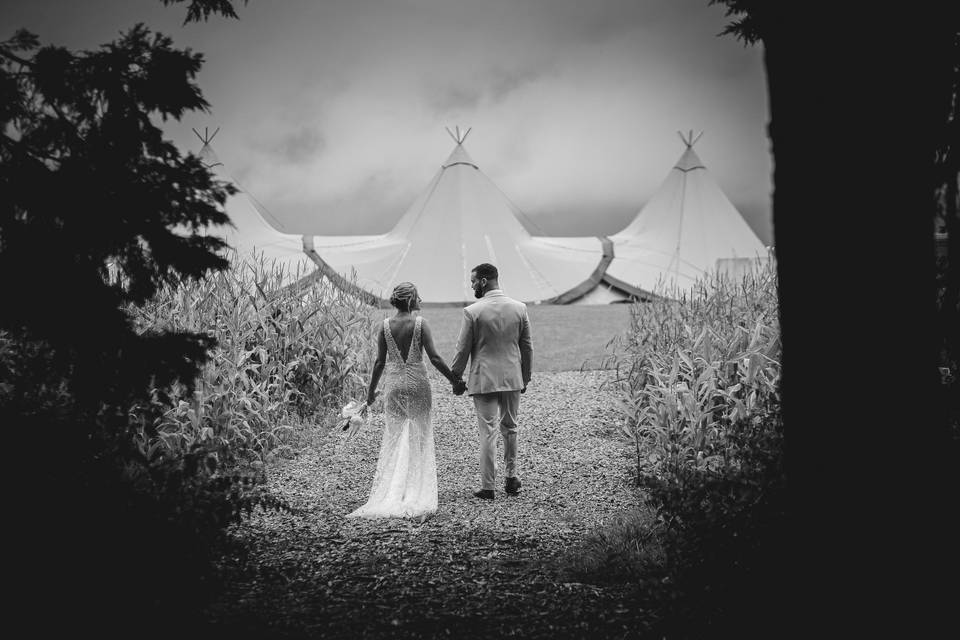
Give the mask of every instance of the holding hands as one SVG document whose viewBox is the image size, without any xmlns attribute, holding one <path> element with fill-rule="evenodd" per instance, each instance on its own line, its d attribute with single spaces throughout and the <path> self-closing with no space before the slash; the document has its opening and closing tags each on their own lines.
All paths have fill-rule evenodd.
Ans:
<svg viewBox="0 0 960 640">
<path fill-rule="evenodd" d="M 463 395 L 467 388 L 466 382 L 461 378 L 456 380 L 452 381 L 452 388 L 454 395 L 458 396 Z"/>
</svg>

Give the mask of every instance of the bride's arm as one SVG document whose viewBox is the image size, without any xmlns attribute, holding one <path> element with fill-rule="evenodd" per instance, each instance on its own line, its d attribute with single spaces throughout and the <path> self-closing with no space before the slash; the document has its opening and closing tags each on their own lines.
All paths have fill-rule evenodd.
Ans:
<svg viewBox="0 0 960 640">
<path fill-rule="evenodd" d="M 437 352 L 434 345 L 431 332 L 425 319 L 421 319 L 421 341 L 425 351 L 430 361 L 437 370 L 449 381 L 453 384 L 460 380 L 445 363 L 443 359 Z"/>
<path fill-rule="evenodd" d="M 367 396 L 366 402 L 368 406 L 372 404 L 376 396 L 376 390 L 385 365 L 387 348 L 385 336 L 382 326 L 379 332 L 378 345 L 378 354 L 374 364 Z"/>
</svg>

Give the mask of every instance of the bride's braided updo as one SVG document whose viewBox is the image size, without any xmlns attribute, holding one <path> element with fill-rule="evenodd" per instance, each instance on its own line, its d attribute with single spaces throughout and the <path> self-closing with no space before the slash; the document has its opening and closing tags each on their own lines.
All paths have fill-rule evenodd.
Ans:
<svg viewBox="0 0 960 640">
<path fill-rule="evenodd" d="M 401 311 L 410 311 L 414 303 L 419 298 L 417 289 L 415 285 L 409 282 L 402 282 L 395 286 L 390 298 L 390 304 Z"/>
</svg>

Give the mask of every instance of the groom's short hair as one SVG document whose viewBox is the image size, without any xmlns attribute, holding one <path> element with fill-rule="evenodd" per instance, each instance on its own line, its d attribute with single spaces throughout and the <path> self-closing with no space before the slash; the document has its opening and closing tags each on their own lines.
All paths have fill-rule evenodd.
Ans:
<svg viewBox="0 0 960 640">
<path fill-rule="evenodd" d="M 473 272 L 475 272 L 478 279 L 485 278 L 489 280 L 498 279 L 498 270 L 494 265 L 487 263 L 482 263 L 473 268 Z"/>
</svg>

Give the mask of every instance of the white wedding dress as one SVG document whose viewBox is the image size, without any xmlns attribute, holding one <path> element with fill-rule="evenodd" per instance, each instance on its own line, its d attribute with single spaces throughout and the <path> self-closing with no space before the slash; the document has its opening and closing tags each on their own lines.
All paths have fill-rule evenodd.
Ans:
<svg viewBox="0 0 960 640">
<path fill-rule="evenodd" d="M 438 490 L 433 431 L 431 419 L 432 398 L 421 346 L 421 319 L 418 315 L 415 321 L 414 331 L 406 361 L 404 361 L 390 330 L 389 319 L 384 320 L 383 329 L 387 345 L 387 355 L 385 367 L 385 424 L 375 476 L 368 502 L 346 516 L 371 518 L 416 517 L 430 515 L 436 511 L 438 503 Z"/>
</svg>

